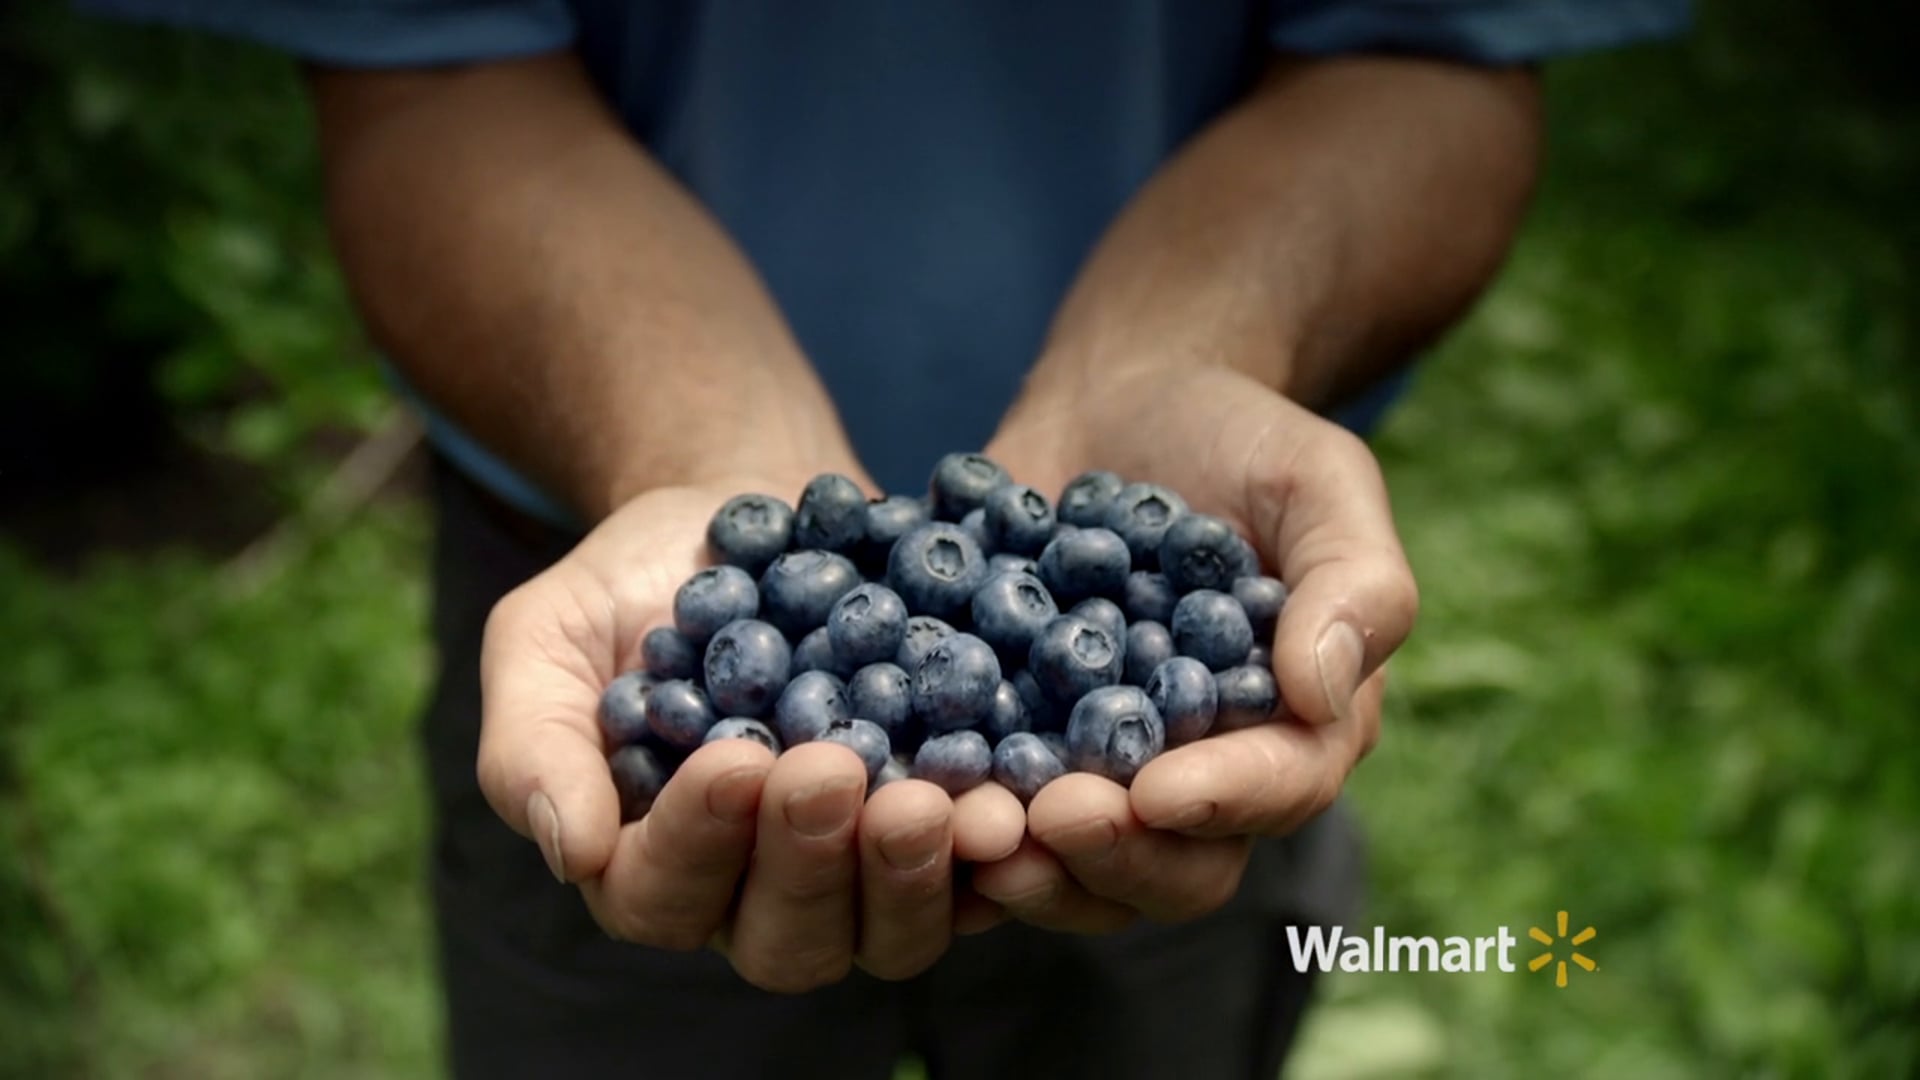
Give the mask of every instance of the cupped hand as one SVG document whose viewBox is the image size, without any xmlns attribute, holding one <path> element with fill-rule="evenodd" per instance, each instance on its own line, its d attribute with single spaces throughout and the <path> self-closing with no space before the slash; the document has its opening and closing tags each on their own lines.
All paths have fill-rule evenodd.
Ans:
<svg viewBox="0 0 1920 1080">
<path fill-rule="evenodd" d="M 838 981 L 856 964 L 883 978 L 904 978 L 924 970 L 945 952 L 953 928 L 953 861 L 1003 858 L 1019 841 L 1024 819 L 1011 795 L 992 788 L 954 800 L 932 784 L 901 780 L 867 796 L 865 770 L 852 750 L 826 743 L 797 746 L 777 758 L 748 739 L 717 740 L 688 756 L 642 819 L 624 825 L 595 712 L 603 689 L 616 674 L 638 666 L 643 632 L 671 621 L 672 598 L 681 583 L 707 561 L 704 529 L 714 511 L 732 494 L 759 490 L 791 500 L 801 483 L 749 478 L 694 488 L 657 489 L 622 505 L 555 565 L 500 600 L 487 622 L 481 664 L 483 711 L 478 773 L 486 798 L 509 826 L 536 842 L 558 879 L 577 884 L 598 923 L 614 937 L 666 949 L 720 948 L 745 980 L 768 990 L 797 992 Z"/>
<path fill-rule="evenodd" d="M 1104 933 L 1140 915 L 1167 922 L 1197 917 L 1224 905 L 1237 889 L 1255 837 L 1289 833 L 1331 805 L 1351 771 L 1378 739 L 1385 661 L 1409 633 L 1417 608 L 1416 587 L 1395 530 L 1383 478 L 1365 442 L 1244 376 L 1224 369 L 1191 369 L 1141 375 L 1065 406 L 1023 405 L 988 450 L 1022 481 L 1053 493 L 1078 472 L 1095 467 L 1166 485 L 1184 496 L 1195 511 L 1218 515 L 1242 530 L 1290 592 L 1270 648 L 1285 708 L 1277 720 L 1208 737 L 1168 751 L 1145 766 L 1128 789 L 1091 774 L 1068 774 L 1038 793 L 1028 810 L 1028 838 L 1011 857 L 975 870 L 973 887 L 1023 921 L 1059 929 Z"/>
</svg>

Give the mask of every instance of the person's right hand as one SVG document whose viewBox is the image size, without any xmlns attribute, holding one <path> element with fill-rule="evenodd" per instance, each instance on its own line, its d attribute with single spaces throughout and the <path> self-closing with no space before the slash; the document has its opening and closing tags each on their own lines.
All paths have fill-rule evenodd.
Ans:
<svg viewBox="0 0 1920 1080">
<path fill-rule="evenodd" d="M 947 950 L 953 926 L 953 860 L 992 861 L 1013 853 L 1025 831 L 1025 813 L 1012 795 L 992 784 L 953 800 L 933 784 L 912 780 L 890 783 L 866 800 L 865 770 L 851 749 L 825 743 L 801 745 L 776 758 L 755 742 L 732 738 L 704 746 L 686 760 L 642 819 L 624 826 L 595 712 L 603 689 L 616 674 L 638 666 L 643 632 L 670 622 L 674 591 L 707 560 L 704 537 L 711 514 L 731 495 L 756 490 L 791 500 L 801 484 L 762 480 L 654 490 L 621 506 L 555 565 L 500 600 L 487 623 L 481 664 L 483 709 L 478 775 L 491 806 L 512 828 L 535 841 L 558 879 L 578 884 L 597 922 L 615 938 L 681 951 L 714 944 L 749 983 L 773 991 L 798 992 L 839 981 L 855 963 L 882 978 L 905 978 L 925 970 Z"/>
</svg>

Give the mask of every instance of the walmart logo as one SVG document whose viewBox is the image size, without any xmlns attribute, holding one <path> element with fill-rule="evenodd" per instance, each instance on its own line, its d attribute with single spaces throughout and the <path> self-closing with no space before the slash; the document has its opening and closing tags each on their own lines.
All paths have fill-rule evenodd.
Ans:
<svg viewBox="0 0 1920 1080">
<path fill-rule="evenodd" d="M 1529 937 L 1547 947 L 1548 951 L 1537 956 L 1527 964 L 1529 971 L 1538 972 L 1550 963 L 1556 963 L 1555 986 L 1564 989 L 1568 983 L 1568 959 L 1587 972 L 1597 971 L 1597 964 L 1577 949 L 1597 936 L 1597 931 L 1590 925 L 1568 938 L 1569 915 L 1567 911 L 1557 911 L 1556 924 L 1557 934 L 1551 935 L 1536 926 L 1529 929 Z M 1567 958 L 1556 960 L 1555 943 L 1563 939 L 1570 947 Z"/>
<path fill-rule="evenodd" d="M 1288 944 L 1296 970 L 1340 971 L 1354 973 L 1415 972 L 1469 973 L 1491 971 L 1514 972 L 1519 969 L 1510 956 L 1518 940 L 1506 926 L 1495 927 L 1491 935 L 1471 937 L 1395 936 L 1376 926 L 1370 935 L 1348 935 L 1342 927 L 1287 927 Z M 1578 949 L 1598 935 L 1592 925 L 1568 937 L 1569 913 L 1560 910 L 1556 918 L 1557 935 L 1533 926 L 1527 935 L 1549 949 L 1528 962 L 1527 971 L 1536 972 L 1557 963 L 1555 985 L 1564 989 L 1568 980 L 1567 965 L 1569 961 L 1587 972 L 1597 971 L 1597 964 Z"/>
</svg>

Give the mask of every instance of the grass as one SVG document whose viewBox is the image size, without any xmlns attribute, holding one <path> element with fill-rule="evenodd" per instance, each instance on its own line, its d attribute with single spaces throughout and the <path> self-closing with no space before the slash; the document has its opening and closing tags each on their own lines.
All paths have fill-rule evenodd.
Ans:
<svg viewBox="0 0 1920 1080">
<path fill-rule="evenodd" d="M 1559 908 L 1596 927 L 1599 970 L 1555 991 L 1546 975 L 1339 975 L 1310 1023 L 1292 1073 L 1307 1080 L 1368 1077 L 1909 1075 L 1920 1067 L 1920 751 L 1911 748 L 1920 641 L 1920 429 L 1912 316 L 1916 131 L 1884 85 L 1849 77 L 1873 66 L 1758 7 L 1717 5 L 1689 46 L 1574 61 L 1553 75 L 1553 171 L 1509 271 L 1477 314 L 1440 350 L 1379 444 L 1426 600 L 1422 627 L 1396 666 L 1387 735 L 1350 789 L 1374 839 L 1371 919 L 1399 933 L 1470 934 L 1547 922 Z M 424 523 L 418 507 L 380 504 L 304 552 L 263 591 L 236 593 L 205 555 L 97 560 L 78 576 L 56 576 L 0 544 L 0 845 L 0 1076 L 412 1076 L 434 1071 L 435 1003 L 419 855 L 425 821 L 411 726 L 431 671 L 423 633 Z"/>
</svg>

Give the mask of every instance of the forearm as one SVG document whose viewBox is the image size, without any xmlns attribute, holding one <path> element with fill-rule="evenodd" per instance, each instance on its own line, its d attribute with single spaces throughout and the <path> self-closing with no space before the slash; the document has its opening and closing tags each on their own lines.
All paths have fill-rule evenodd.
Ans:
<svg viewBox="0 0 1920 1080">
<path fill-rule="evenodd" d="M 1531 191 L 1538 150 L 1538 96 L 1532 75 L 1413 60 L 1358 58 L 1281 63 L 1242 103 L 1208 128 L 1152 179 L 1102 240 L 1056 318 L 1042 359 L 1011 422 L 1048 404 L 1089 402 L 1138 374 L 1204 365 L 1231 367 L 1311 407 L 1334 402 L 1388 371 L 1460 315 L 1498 267 Z"/>
<path fill-rule="evenodd" d="M 598 99 L 572 56 L 552 56 L 456 70 L 406 73 L 316 72 L 312 80 L 325 162 L 329 218 L 341 264 L 371 335 L 422 393 L 463 427 L 594 520 L 640 491 L 668 484 L 835 469 L 860 475 L 825 394 L 752 269 L 701 207 L 643 152 Z"/>
</svg>

